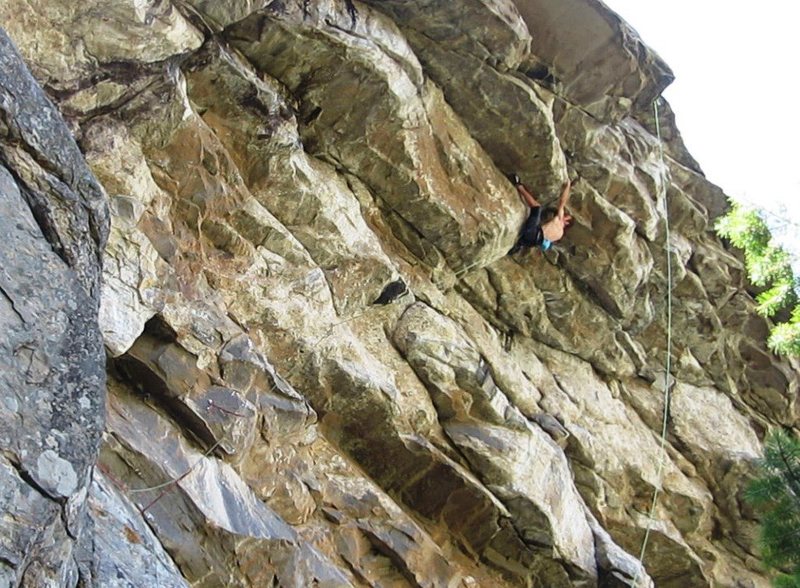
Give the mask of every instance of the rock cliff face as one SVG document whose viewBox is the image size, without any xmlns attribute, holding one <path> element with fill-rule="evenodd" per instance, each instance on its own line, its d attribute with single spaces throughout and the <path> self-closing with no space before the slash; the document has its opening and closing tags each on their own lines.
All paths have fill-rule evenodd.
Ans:
<svg viewBox="0 0 800 588">
<path fill-rule="evenodd" d="M 765 350 L 766 322 L 755 314 L 740 262 L 711 232 L 711 223 L 727 204 L 684 148 L 661 93 L 672 73 L 629 27 L 597 0 L 89 0 L 4 0 L 0 12 L 8 36 L 0 37 L 0 321 L 0 442 L 0 586 L 564 587 L 619 586 L 768 586 L 754 543 L 757 521 L 741 498 L 766 429 L 798 423 L 796 368 Z M 544 201 L 554 198 L 567 177 L 575 178 L 570 208 L 576 223 L 552 251 L 507 256 L 527 211 L 504 174 L 516 170 Z M 672 295 L 672 370 L 666 378 L 668 290 Z M 659 445 L 666 381 L 671 391 L 666 445 Z M 660 103 L 663 163 L 651 104 Z M 652 528 L 643 568 L 638 554 L 647 526 Z M 652 522 L 647 515 L 655 488 L 662 492 Z"/>
</svg>

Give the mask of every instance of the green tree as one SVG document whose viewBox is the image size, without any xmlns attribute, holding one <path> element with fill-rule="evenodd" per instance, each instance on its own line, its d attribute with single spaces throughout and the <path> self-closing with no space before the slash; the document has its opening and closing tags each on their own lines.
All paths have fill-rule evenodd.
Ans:
<svg viewBox="0 0 800 588">
<path fill-rule="evenodd" d="M 763 516 L 760 541 L 762 558 L 767 565 L 780 571 L 773 582 L 777 588 L 800 588 L 800 440 L 781 430 L 775 430 L 767 437 L 764 458 L 761 463 L 761 475 L 748 488 L 747 499 Z"/>
<path fill-rule="evenodd" d="M 756 298 L 758 312 L 767 317 L 773 317 L 781 311 L 790 310 L 789 320 L 779 322 L 772 328 L 768 343 L 771 349 L 777 353 L 788 355 L 800 355 L 800 306 L 797 291 L 797 283 L 791 267 L 791 258 L 785 250 L 775 244 L 766 223 L 757 211 L 733 201 L 730 211 L 718 220 L 715 226 L 717 233 L 728 240 L 735 246 L 743 250 L 746 269 L 750 279 L 755 286 L 765 288 Z"/>
</svg>

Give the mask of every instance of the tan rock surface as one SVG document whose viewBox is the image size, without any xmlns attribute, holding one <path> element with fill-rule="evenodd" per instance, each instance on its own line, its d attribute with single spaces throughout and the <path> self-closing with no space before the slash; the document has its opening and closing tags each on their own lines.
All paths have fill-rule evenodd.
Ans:
<svg viewBox="0 0 800 588">
<path fill-rule="evenodd" d="M 55 257 L 41 266 L 40 289 L 72 280 L 94 294 L 101 307 L 87 305 L 108 350 L 108 415 L 94 478 L 71 476 L 50 447 L 48 422 L 30 439 L 46 486 L 71 499 L 86 523 L 67 530 L 59 523 L 60 506 L 32 485 L 16 454 L 0 458 L 1 502 L 12 529 L 0 543 L 0 581 L 18 582 L 32 535 L 16 522 L 36 510 L 43 524 L 34 572 L 69 585 L 259 586 L 481 587 L 548 586 L 659 586 L 767 586 L 755 544 L 757 520 L 741 497 L 769 426 L 797 426 L 797 365 L 775 358 L 764 345 L 768 324 L 756 314 L 739 259 L 710 230 L 727 203 L 685 150 L 668 108 L 662 106 L 666 156 L 662 163 L 650 107 L 672 75 L 626 24 L 595 0 L 487 0 L 431 1 L 267 0 L 73 3 L 9 1 L 0 8 L 5 25 L 34 74 L 56 100 L 104 192 L 90 182 L 77 213 L 57 198 L 55 233 L 70 267 L 57 271 Z M 38 154 L 49 148 L 31 128 L 9 131 L 0 117 L 0 163 L 15 172 L 0 177 L 9 212 L 27 218 L 27 194 L 58 194 L 70 168 L 19 147 L 21 134 Z M 514 170 L 548 203 L 570 176 L 574 225 L 552 251 L 507 255 L 527 212 L 504 175 Z M 665 378 L 667 288 L 673 288 L 672 372 Z M 0 405 L 2 422 L 21 423 L 27 409 L 4 399 Z M 2 281 L 24 291 L 23 264 L 9 264 Z M 659 440 L 666 379 L 672 396 L 665 445 Z M 0 360 L 24 375 L 28 366 L 3 346 Z M 0 299 L 1 324 L 17 325 L 16 307 Z M 637 558 L 647 526 L 653 529 L 643 565 Z M 97 286 L 99 245 L 104 245 L 102 291 Z M 655 488 L 662 492 L 653 521 L 647 517 Z M 111 234 L 97 233 L 108 205 Z M 665 244 L 665 212 L 669 212 L 673 239 Z M 51 331 L 64 319 L 54 301 Z M 667 254 L 674 280 L 667 284 Z"/>
</svg>

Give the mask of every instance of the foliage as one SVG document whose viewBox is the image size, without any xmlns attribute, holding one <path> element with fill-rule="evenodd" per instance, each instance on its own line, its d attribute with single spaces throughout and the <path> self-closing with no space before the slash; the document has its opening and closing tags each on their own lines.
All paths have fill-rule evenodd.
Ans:
<svg viewBox="0 0 800 588">
<path fill-rule="evenodd" d="M 765 446 L 765 456 L 761 464 L 761 475 L 748 487 L 747 500 L 763 514 L 761 533 L 761 553 L 764 561 L 768 566 L 781 570 L 775 580 L 774 585 L 778 588 L 800 588 L 800 441 L 781 430 L 775 430 L 768 436 Z"/>
<path fill-rule="evenodd" d="M 777 323 L 772 329 L 768 343 L 773 351 L 786 355 L 800 355 L 800 301 L 797 294 L 798 288 L 791 266 L 791 258 L 787 252 L 773 243 L 771 234 L 765 222 L 758 212 L 739 203 L 733 202 L 730 212 L 718 220 L 715 228 L 719 235 L 730 240 L 733 245 L 743 250 L 748 275 L 754 285 L 766 288 L 756 298 L 758 312 L 767 317 L 773 317 L 782 310 L 791 310 L 789 321 Z"/>
</svg>

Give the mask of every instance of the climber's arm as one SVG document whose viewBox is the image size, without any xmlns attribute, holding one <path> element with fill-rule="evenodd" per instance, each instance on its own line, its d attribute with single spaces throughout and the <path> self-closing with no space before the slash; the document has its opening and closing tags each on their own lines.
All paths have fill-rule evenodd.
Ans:
<svg viewBox="0 0 800 588">
<path fill-rule="evenodd" d="M 566 206 L 570 196 L 571 184 L 569 178 L 564 185 L 561 195 L 559 199 L 558 206 L 559 213 L 562 214 Z"/>
<path fill-rule="evenodd" d="M 567 179 L 558 202 L 557 214 L 557 218 L 561 221 L 564 226 L 568 225 L 572 218 L 571 216 L 565 214 L 565 209 L 570 196 L 571 184 L 570 180 Z"/>
</svg>

